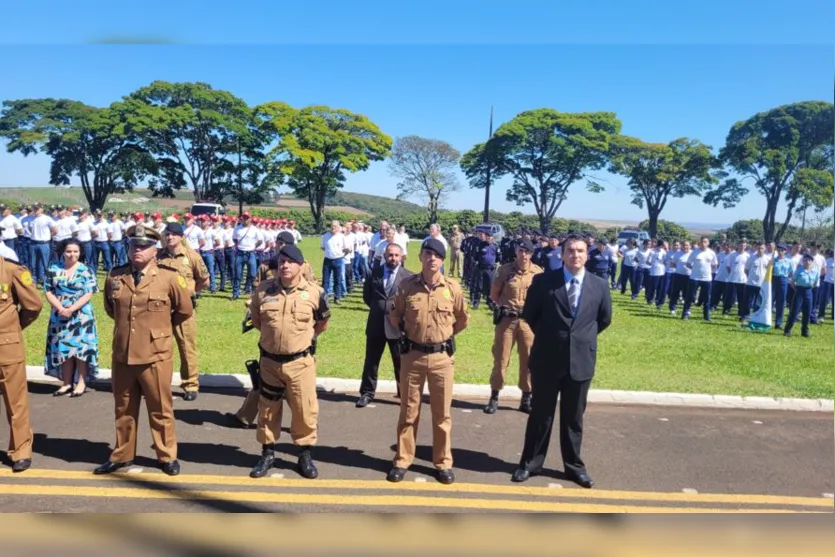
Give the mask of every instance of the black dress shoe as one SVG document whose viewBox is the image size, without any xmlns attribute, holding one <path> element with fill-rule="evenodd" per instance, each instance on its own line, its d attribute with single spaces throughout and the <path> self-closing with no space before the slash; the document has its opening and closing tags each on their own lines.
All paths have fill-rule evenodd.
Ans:
<svg viewBox="0 0 835 557">
<path fill-rule="evenodd" d="M 531 476 L 531 472 L 525 469 L 520 468 L 515 471 L 512 477 L 512 481 L 519 483 L 527 481 Z"/>
<path fill-rule="evenodd" d="M 312 460 L 310 449 L 305 449 L 300 453 L 297 466 L 297 470 L 300 475 L 308 479 L 314 479 L 318 477 L 318 471 Z"/>
<path fill-rule="evenodd" d="M 133 461 L 119 462 L 108 461 L 98 467 L 94 470 L 94 474 L 99 475 L 112 473 L 122 468 L 130 466 L 133 464 Z"/>
<path fill-rule="evenodd" d="M 275 455 L 273 450 L 264 450 L 257 464 L 252 469 L 250 473 L 250 477 L 255 478 L 259 478 L 264 476 L 273 468 L 275 461 Z"/>
<path fill-rule="evenodd" d="M 498 407 L 498 399 L 494 398 L 490 398 L 487 404 L 483 410 L 485 414 L 496 414 Z"/>
<path fill-rule="evenodd" d="M 180 463 L 176 460 L 168 462 L 160 463 L 160 467 L 164 473 L 170 476 L 174 476 L 180 474 Z"/>
<path fill-rule="evenodd" d="M 524 393 L 520 402 L 519 411 L 528 414 L 531 412 L 532 408 L 531 400 L 532 400 L 530 393 Z"/>
<path fill-rule="evenodd" d="M 197 399 L 197 394 L 199 394 L 195 391 L 188 391 L 184 393 L 183 398 L 184 401 L 193 401 Z"/>
<path fill-rule="evenodd" d="M 367 406 L 372 400 L 372 399 L 369 395 L 365 394 L 362 394 L 355 404 L 356 408 L 363 408 Z"/>
<path fill-rule="evenodd" d="M 587 488 L 592 488 L 594 484 L 593 480 L 591 478 L 587 473 L 583 472 L 584 473 L 572 474 L 567 474 L 568 479 L 573 481 L 582 487 Z"/>
<path fill-rule="evenodd" d="M 225 416 L 230 426 L 231 427 L 247 429 L 253 429 L 256 427 L 255 424 L 248 424 L 243 420 L 239 418 L 236 414 L 231 412 L 226 412 Z"/>
<path fill-rule="evenodd" d="M 454 472 L 450 469 L 443 470 L 436 470 L 436 478 L 440 483 L 448 485 L 454 483 L 455 479 Z"/>
<path fill-rule="evenodd" d="M 393 467 L 388 473 L 386 479 L 390 482 L 399 482 L 403 480 L 406 473 L 406 469 L 397 467 Z"/>
<path fill-rule="evenodd" d="M 14 461 L 12 467 L 12 471 L 16 473 L 21 472 L 27 470 L 31 467 L 32 459 L 22 459 L 20 460 Z"/>
</svg>

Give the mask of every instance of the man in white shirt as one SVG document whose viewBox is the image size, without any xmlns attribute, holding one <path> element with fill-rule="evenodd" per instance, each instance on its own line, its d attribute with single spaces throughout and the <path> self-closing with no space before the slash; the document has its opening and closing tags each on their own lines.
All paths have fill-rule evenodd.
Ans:
<svg viewBox="0 0 835 557">
<path fill-rule="evenodd" d="M 331 224 L 331 230 L 323 236 L 319 247 L 324 251 L 323 271 L 323 284 L 327 297 L 334 293 L 334 303 L 338 305 L 345 294 L 342 288 L 344 278 L 345 262 L 344 257 L 350 251 L 346 244 L 339 221 L 335 220 Z"/>
<path fill-rule="evenodd" d="M 606 248 L 609 252 L 610 256 L 610 264 L 609 277 L 611 290 L 617 288 L 617 277 L 618 259 L 619 247 L 618 249 L 616 238 L 611 238 Z"/>
<path fill-rule="evenodd" d="M 110 244 L 110 256 L 114 265 L 119 266 L 127 264 L 127 246 L 125 232 L 129 227 L 122 218 L 121 214 L 110 211 L 108 215 L 109 222 Z"/>
<path fill-rule="evenodd" d="M 252 292 L 252 286 L 257 268 L 256 259 L 256 249 L 261 246 L 263 241 L 256 227 L 252 225 L 250 212 L 243 212 L 240 218 L 240 224 L 236 225 L 233 231 L 232 239 L 235 246 L 235 272 L 233 276 L 233 291 L 232 300 L 237 300 L 240 296 L 240 288 L 245 266 L 247 270 L 247 279 L 244 293 L 248 294 Z"/>
<path fill-rule="evenodd" d="M 373 269 L 373 260 L 378 260 L 382 257 L 382 253 L 376 253 L 376 246 L 386 238 L 386 233 L 389 227 L 388 221 L 382 220 L 381 221 L 379 230 L 372 235 L 369 244 L 370 248 L 369 261 L 369 267 Z"/>
<path fill-rule="evenodd" d="M 817 316 L 819 324 L 825 320 L 826 307 L 832 302 L 835 295 L 835 269 L 833 269 L 835 251 L 829 248 L 826 253 L 825 264 L 825 274 L 823 283 L 821 285 L 820 301 Z M 835 313 L 835 305 L 833 305 L 833 311 L 831 315 Z M 832 319 L 835 319 L 835 315 L 833 315 Z"/>
<path fill-rule="evenodd" d="M 810 324 L 818 324 L 818 311 L 820 304 L 822 291 L 821 284 L 825 281 L 826 265 L 826 258 L 820 254 L 820 249 L 821 245 L 814 242 L 810 244 L 810 252 L 813 257 L 813 267 L 817 270 L 818 278 L 815 285 L 812 290 L 813 300 L 810 316 Z"/>
<path fill-rule="evenodd" d="M 344 274 L 345 280 L 344 291 L 352 294 L 354 286 L 353 259 L 354 260 L 357 235 L 354 231 L 354 225 L 351 223 L 346 223 L 344 236 L 345 244 L 349 251 L 345 256 L 345 263 Z"/>
<path fill-rule="evenodd" d="M 296 224 L 295 220 L 289 220 L 287 223 L 287 230 L 294 236 L 295 240 L 295 244 L 300 244 L 298 243 L 302 240 L 302 236 L 299 230 L 296 229 Z"/>
<path fill-rule="evenodd" d="M 395 243 L 401 246 L 404 265 L 408 254 L 408 246 L 410 239 L 407 233 L 406 234 L 405 226 L 401 224 L 397 229 L 395 236 Z M 438 239 L 442 241 L 447 249 L 449 249 L 445 239 L 441 235 Z"/>
<path fill-rule="evenodd" d="M 209 273 L 209 289 L 210 293 L 214 294 L 216 285 L 215 276 L 215 253 L 214 249 L 215 243 L 215 234 L 210 225 L 210 219 L 205 215 L 201 215 L 199 227 L 203 233 L 204 242 L 200 246 L 199 252 Z M 202 292 L 197 292 L 197 298 L 201 297 Z"/>
<path fill-rule="evenodd" d="M 747 279 L 745 289 L 745 296 L 744 305 L 742 312 L 741 319 L 746 320 L 750 315 L 753 305 L 760 293 L 763 281 L 765 279 L 771 258 L 765 253 L 766 245 L 764 241 L 757 242 L 755 252 L 748 260 L 746 264 L 746 273 Z"/>
<path fill-rule="evenodd" d="M 114 242 L 111 240 L 113 225 L 105 219 L 101 211 L 97 211 L 91 231 L 93 242 L 94 253 L 92 258 L 93 264 L 90 268 L 96 273 L 100 264 L 107 274 L 113 268 L 113 254 Z"/>
<path fill-rule="evenodd" d="M 669 306 L 672 315 L 676 315 L 676 307 L 680 298 L 684 300 L 685 305 L 690 298 L 691 294 L 690 276 L 692 272 L 691 263 L 691 259 L 694 253 L 691 249 L 690 241 L 686 240 L 682 242 L 682 247 L 681 251 L 677 253 L 674 259 L 675 269 L 670 293 Z"/>
<path fill-rule="evenodd" d="M 0 257 L 9 260 L 19 263 L 19 259 L 15 251 L 13 250 L 5 244 L 5 240 L 0 239 Z M 2 234 L 7 230 L 1 221 L 0 223 L 0 238 L 3 238 Z"/>
<path fill-rule="evenodd" d="M 22 235 L 18 237 L 18 256 L 22 264 L 32 270 L 34 266 L 31 256 L 31 223 L 35 218 L 33 206 L 22 206 L 20 212 L 20 221 L 23 231 Z"/>
<path fill-rule="evenodd" d="M 698 300 L 703 309 L 703 316 L 705 321 L 711 321 L 710 311 L 711 307 L 711 298 L 714 270 L 718 268 L 718 259 L 714 251 L 710 247 L 710 238 L 704 235 L 700 240 L 700 246 L 693 253 L 688 264 L 691 270 L 690 279 L 690 295 L 685 300 L 683 314 L 683 319 L 689 319 L 691 306 L 695 300 L 697 289 L 699 293 Z"/>
<path fill-rule="evenodd" d="M 635 257 L 635 276 L 632 288 L 632 299 L 634 300 L 638 298 L 648 274 L 650 268 L 649 257 L 651 251 L 649 240 L 643 240 L 642 244 Z"/>
<path fill-rule="evenodd" d="M 647 304 L 655 304 L 659 310 L 663 305 L 663 301 L 665 294 L 663 291 L 663 286 L 666 273 L 666 267 L 665 260 L 666 252 L 663 241 L 658 241 L 655 248 L 652 249 L 648 258 L 648 262 L 650 266 L 649 271 L 648 283 L 646 289 L 646 298 Z"/>
<path fill-rule="evenodd" d="M 32 238 L 31 243 L 30 261 L 32 265 L 31 271 L 35 278 L 35 282 L 41 284 L 45 284 L 51 253 L 51 245 L 53 236 L 56 230 L 55 224 L 52 218 L 44 213 L 44 208 L 39 204 L 35 204 L 35 217 L 30 224 Z"/>
<path fill-rule="evenodd" d="M 82 262 L 92 270 L 94 268 L 94 252 L 92 238 L 92 231 L 94 222 L 88 210 L 81 209 L 78 219 L 75 236 L 81 245 L 81 250 Z"/>
<path fill-rule="evenodd" d="M 638 253 L 638 249 L 634 241 L 630 239 L 626 243 L 624 251 L 620 254 L 622 258 L 619 284 L 622 295 L 626 293 L 627 283 L 629 284 L 631 291 L 634 291 L 635 281 L 636 258 Z"/>
<path fill-rule="evenodd" d="M 62 206 L 58 206 L 58 217 L 55 223 L 56 230 L 53 236 L 52 240 L 51 264 L 59 264 L 61 258 L 59 253 L 60 249 L 60 244 L 64 241 L 72 238 L 77 229 L 77 221 L 69 208 Z"/>
<path fill-rule="evenodd" d="M 221 217 L 222 225 L 219 236 L 221 248 L 220 251 L 223 255 L 223 267 L 221 271 L 220 286 L 219 291 L 226 292 L 226 284 L 227 278 L 231 284 L 235 273 L 235 252 L 233 238 L 233 227 L 234 217 L 230 216 Z"/>
<path fill-rule="evenodd" d="M 713 280 L 711 303 L 711 310 L 714 311 L 718 310 L 719 304 L 725 294 L 728 276 L 728 272 L 726 264 L 728 258 L 732 252 L 730 244 L 725 243 L 720 246 L 720 250 L 717 254 L 717 258 L 718 268 Z"/>
<path fill-rule="evenodd" d="M 185 216 L 184 236 L 186 240 L 192 249 L 199 252 L 205 244 L 205 236 L 203 231 L 199 225 L 195 221 L 195 217 L 188 212 Z"/>
<path fill-rule="evenodd" d="M 745 287 L 747 280 L 746 268 L 750 255 L 747 250 L 747 242 L 743 240 L 738 243 L 737 250 L 728 255 L 725 260 L 725 265 L 728 273 L 727 278 L 725 296 L 723 303 L 723 315 L 729 315 L 731 311 L 732 306 L 737 303 L 739 317 L 743 316 L 745 296 Z"/>
<path fill-rule="evenodd" d="M 15 257 L 14 261 L 19 262 L 21 259 L 17 256 L 18 248 L 18 238 L 23 235 L 23 228 L 19 219 L 12 213 L 11 208 L 4 204 L 0 204 L 0 226 L 3 230 L 0 234 L 0 239 L 8 249 L 15 253 Z"/>
<path fill-rule="evenodd" d="M 384 239 L 377 243 L 373 248 L 375 254 L 374 259 L 371 265 L 372 270 L 376 267 L 382 265 L 384 262 L 384 255 L 386 247 L 390 244 L 397 244 L 396 240 L 396 233 L 394 227 L 390 227 L 386 229 L 386 233 Z"/>
<path fill-rule="evenodd" d="M 370 247 L 369 244 L 371 235 L 368 231 L 368 227 L 362 223 L 357 223 L 355 233 L 355 248 L 353 269 L 355 281 L 359 284 L 364 284 L 367 268 L 367 261 Z"/>
</svg>

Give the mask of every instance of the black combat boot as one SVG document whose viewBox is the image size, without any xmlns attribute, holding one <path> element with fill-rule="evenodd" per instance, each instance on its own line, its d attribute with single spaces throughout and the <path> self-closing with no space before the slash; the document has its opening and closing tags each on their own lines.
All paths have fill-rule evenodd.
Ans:
<svg viewBox="0 0 835 557">
<path fill-rule="evenodd" d="M 251 471 L 250 477 L 255 478 L 259 478 L 264 476 L 273 468 L 275 461 L 274 445 L 263 445 L 262 454 L 258 462 Z"/>
<path fill-rule="evenodd" d="M 497 412 L 498 406 L 499 391 L 491 390 L 491 396 L 487 404 L 484 409 L 484 413 L 489 414 L 494 414 Z"/>
<path fill-rule="evenodd" d="M 523 392 L 522 397 L 520 403 L 519 409 L 521 412 L 529 414 L 531 411 L 532 406 L 531 405 L 531 400 L 532 396 L 530 392 Z"/>
<path fill-rule="evenodd" d="M 303 447 L 300 453 L 298 461 L 297 470 L 300 475 L 308 479 L 314 479 L 318 477 L 318 471 L 312 460 L 311 451 L 310 447 Z"/>
</svg>

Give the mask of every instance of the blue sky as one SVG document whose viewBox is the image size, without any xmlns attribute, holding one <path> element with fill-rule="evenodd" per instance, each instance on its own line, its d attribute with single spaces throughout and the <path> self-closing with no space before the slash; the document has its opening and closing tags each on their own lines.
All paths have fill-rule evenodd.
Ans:
<svg viewBox="0 0 835 557">
<path fill-rule="evenodd" d="M 781 104 L 806 100 L 832 100 L 835 63 L 831 34 L 820 21 L 834 15 L 826 3 L 799 3 L 818 5 L 804 32 L 784 35 L 791 44 L 765 45 L 768 27 L 797 17 L 798 9 L 783 15 L 777 3 L 763 2 L 758 14 L 748 14 L 745 26 L 733 23 L 747 14 L 736 7 L 723 7 L 724 18 L 713 17 L 714 24 L 697 36 L 698 24 L 710 23 L 708 6 L 677 16 L 671 24 L 619 8 L 592 26 L 576 24 L 582 14 L 543 8 L 540 17 L 518 20 L 486 7 L 442 45 L 440 34 L 472 12 L 469 2 L 437 4 L 443 16 L 420 32 L 429 15 L 426 10 L 394 13 L 398 23 L 383 23 L 379 12 L 368 9 L 300 31 L 312 16 L 293 8 L 272 19 L 266 11 L 243 28 L 241 11 L 229 14 L 224 26 L 202 15 L 176 26 L 178 9 L 168 11 L 165 18 L 153 18 L 155 1 L 114 28 L 111 21 L 79 17 L 95 3 L 79 2 L 72 13 L 56 7 L 34 41 L 11 28 L 0 44 L 0 100 L 33 97 L 69 97 L 94 105 L 105 105 L 156 79 L 175 81 L 204 81 L 237 94 L 252 105 L 277 99 L 294 105 L 325 104 L 364 113 L 392 137 L 413 134 L 446 140 L 463 152 L 487 137 L 490 105 L 494 106 L 495 127 L 523 110 L 547 106 L 562 111 L 615 111 L 623 123 L 623 133 L 660 143 L 686 135 L 719 149 L 734 122 Z M 557 216 L 641 221 L 646 212 L 631 204 L 624 178 L 603 175 L 609 182 L 607 194 L 586 193 L 581 182 L 574 185 Z M 741 218 L 762 218 L 765 201 L 752 193 L 735 209 L 712 208 L 695 199 L 671 200 L 662 218 L 684 222 L 728 223 Z M 0 186 L 42 185 L 48 181 L 48 159 L 6 154 L 0 152 Z M 368 171 L 350 176 L 345 190 L 392 196 L 396 181 L 388 175 L 385 163 L 377 163 Z M 80 43 L 115 35 L 227 44 L 93 45 Z M 448 208 L 482 208 L 483 191 L 465 189 L 451 196 Z M 492 207 L 504 211 L 519 209 L 505 199 L 502 191 L 494 193 Z M 11 17 L 22 17 L 22 4 L 11 8 Z M 631 39 L 622 32 L 624 20 L 635 35 Z M 66 24 L 73 16 L 82 19 L 78 26 Z M 286 44 L 253 44 L 258 39 Z M 73 44 L 19 44 L 38 42 Z"/>
</svg>

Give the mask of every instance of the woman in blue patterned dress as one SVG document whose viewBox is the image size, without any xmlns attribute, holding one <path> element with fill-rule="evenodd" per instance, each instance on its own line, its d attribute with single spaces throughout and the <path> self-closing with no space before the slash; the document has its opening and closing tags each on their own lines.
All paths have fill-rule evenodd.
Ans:
<svg viewBox="0 0 835 557">
<path fill-rule="evenodd" d="M 53 396 L 61 396 L 70 393 L 71 398 L 85 394 L 87 381 L 95 378 L 98 371 L 98 337 L 91 299 L 96 288 L 96 278 L 94 272 L 80 262 L 81 246 L 75 238 L 64 241 L 59 251 L 63 256 L 63 264 L 50 265 L 45 295 L 52 308 L 47 334 L 46 353 L 46 374 L 63 380 L 63 386 L 55 392 Z"/>
</svg>

